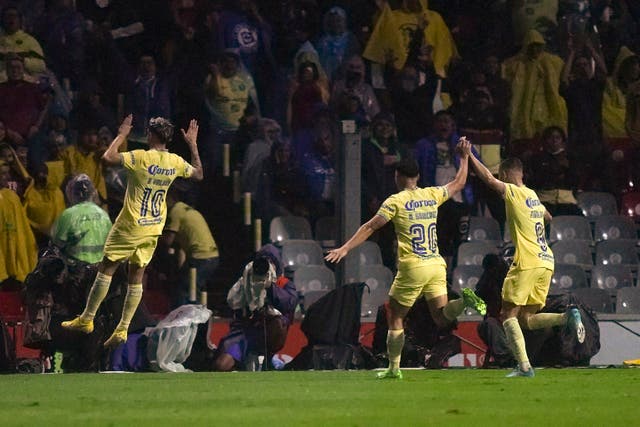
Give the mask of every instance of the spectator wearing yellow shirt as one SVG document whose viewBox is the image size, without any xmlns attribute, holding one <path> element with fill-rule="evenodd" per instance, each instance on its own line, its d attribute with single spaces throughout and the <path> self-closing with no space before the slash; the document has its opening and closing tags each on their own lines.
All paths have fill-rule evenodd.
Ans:
<svg viewBox="0 0 640 427">
<path fill-rule="evenodd" d="M 203 156 L 204 167 L 214 168 L 221 157 L 218 151 L 219 144 L 229 144 L 233 142 L 235 133 L 240 125 L 240 121 L 249 103 L 257 108 L 260 116 L 258 98 L 253 78 L 244 68 L 237 52 L 232 49 L 227 49 L 221 56 L 217 63 L 210 66 L 210 72 L 206 79 L 204 88 L 206 109 L 209 115 L 210 130 L 215 146 L 202 147 L 207 151 Z M 238 147 L 233 147 L 232 162 L 238 157 Z"/>
<path fill-rule="evenodd" d="M 167 196 L 168 219 L 159 243 L 165 253 L 175 244 L 186 253 L 186 260 L 179 270 L 179 286 L 176 306 L 188 302 L 189 270 L 195 267 L 197 274 L 197 287 L 199 291 L 206 291 L 206 284 L 219 264 L 219 254 L 217 246 L 206 221 L 200 212 L 185 203 L 181 202 L 179 198 L 178 190 L 170 189 Z"/>
<path fill-rule="evenodd" d="M 102 164 L 100 158 L 98 134 L 96 127 L 87 127 L 81 131 L 79 136 L 78 145 L 72 145 L 66 148 L 62 154 L 62 158 L 64 162 L 64 169 L 66 177 L 84 173 L 88 176 L 94 184 L 102 203 L 106 203 L 107 197 L 105 180 L 103 175 Z"/>
<path fill-rule="evenodd" d="M 22 30 L 22 18 L 17 8 L 9 5 L 2 10 L 1 21 L 2 31 L 0 34 L 0 81 L 6 81 L 7 77 L 5 64 L 7 54 L 11 53 L 15 53 L 24 59 L 25 71 L 27 75 L 25 80 L 32 81 L 36 81 L 38 76 L 46 71 L 46 67 L 43 49 L 40 44 L 34 37 Z"/>
<path fill-rule="evenodd" d="M 23 204 L 25 208 L 28 219 L 39 246 L 41 247 L 47 243 L 51 234 L 51 228 L 54 222 L 65 209 L 64 196 L 61 190 L 48 182 L 48 166 L 44 163 L 39 163 L 32 167 L 30 173 L 34 180 L 34 185 L 30 186 L 25 193 Z"/>
</svg>

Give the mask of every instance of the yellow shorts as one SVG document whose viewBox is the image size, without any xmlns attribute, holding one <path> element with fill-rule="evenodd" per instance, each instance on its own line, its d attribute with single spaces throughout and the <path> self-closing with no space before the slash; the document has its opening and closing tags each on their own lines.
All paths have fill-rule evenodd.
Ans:
<svg viewBox="0 0 640 427">
<path fill-rule="evenodd" d="M 516 268 L 511 268 L 508 272 L 505 278 L 502 293 L 502 299 L 513 303 L 520 306 L 531 305 L 539 305 L 541 309 L 545 304 L 550 285 L 550 282 L 553 274 L 553 270 L 542 267 L 523 270 Z"/>
<path fill-rule="evenodd" d="M 114 262 L 124 261 L 128 259 L 130 263 L 143 267 L 149 264 L 155 250 L 159 235 L 152 236 L 132 237 L 120 232 L 116 229 L 112 228 L 105 242 L 104 257 Z"/>
<path fill-rule="evenodd" d="M 446 268 L 441 265 L 428 265 L 406 269 L 399 269 L 389 292 L 389 296 L 393 297 L 399 304 L 410 308 L 422 294 L 426 300 L 429 300 L 442 295 L 447 295 Z"/>
</svg>

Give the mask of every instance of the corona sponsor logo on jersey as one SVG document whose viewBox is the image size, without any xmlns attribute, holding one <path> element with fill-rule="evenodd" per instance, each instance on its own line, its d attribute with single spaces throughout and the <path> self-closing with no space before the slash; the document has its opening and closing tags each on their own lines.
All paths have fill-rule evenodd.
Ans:
<svg viewBox="0 0 640 427">
<path fill-rule="evenodd" d="M 404 206 L 407 211 L 413 211 L 418 208 L 422 207 L 426 207 L 437 206 L 437 202 L 434 200 L 411 200 L 407 202 L 406 202 Z"/>
<path fill-rule="evenodd" d="M 541 202 L 537 199 L 533 199 L 535 198 L 528 197 L 525 201 L 526 206 L 530 208 L 533 208 L 541 205 Z"/>
<path fill-rule="evenodd" d="M 162 175 L 169 176 L 177 174 L 175 168 L 166 169 L 154 164 L 152 164 L 147 169 L 150 175 L 154 176 L 157 175 Z"/>
</svg>

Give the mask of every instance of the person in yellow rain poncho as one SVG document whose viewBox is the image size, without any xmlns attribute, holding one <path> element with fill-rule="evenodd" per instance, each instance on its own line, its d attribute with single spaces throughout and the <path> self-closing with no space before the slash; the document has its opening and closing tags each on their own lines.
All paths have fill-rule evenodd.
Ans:
<svg viewBox="0 0 640 427">
<path fill-rule="evenodd" d="M 426 45 L 433 46 L 433 61 L 436 72 L 442 76 L 446 76 L 446 69 L 451 59 L 458 56 L 457 48 L 449 30 L 440 14 L 427 8 L 427 0 L 402 0 L 402 8 L 393 11 L 385 1 L 381 12 L 364 52 L 363 57 L 375 63 L 384 64 L 392 57 L 394 67 L 399 70 L 403 68 L 407 58 L 409 44 L 413 33 L 419 28 L 423 28 Z"/>
<path fill-rule="evenodd" d="M 510 131 L 512 140 L 533 138 L 549 126 L 558 126 L 565 130 L 567 125 L 567 111 L 564 99 L 559 94 L 560 77 L 564 62 L 561 58 L 545 51 L 545 41 L 541 34 L 534 30 L 529 30 L 525 36 L 522 50 L 516 55 L 506 60 L 503 64 L 503 78 L 510 84 L 512 95 L 508 110 L 511 121 Z"/>
<path fill-rule="evenodd" d="M 625 126 L 626 102 L 626 94 L 630 83 L 637 79 L 640 61 L 637 55 L 623 45 L 620 50 L 614 64 L 614 68 L 611 75 L 607 80 L 604 93 L 602 109 L 603 123 L 603 130 L 605 138 L 626 138 L 628 135 Z"/>
<path fill-rule="evenodd" d="M 70 145 L 62 152 L 61 156 L 64 163 L 65 176 L 72 176 L 84 173 L 88 175 L 95 187 L 102 202 L 106 203 L 107 197 L 106 188 L 106 184 L 103 173 L 102 163 L 100 159 L 101 153 L 99 145 L 97 129 L 91 126 L 81 129 L 77 145 Z"/>
<path fill-rule="evenodd" d="M 28 218 L 35 236 L 40 247 L 47 243 L 51 234 L 51 228 L 53 224 L 58 217 L 65 209 L 64 196 L 60 188 L 53 185 L 48 181 L 48 167 L 44 162 L 33 166 L 30 170 L 34 181 L 34 185 L 30 186 L 25 193 L 23 204 Z"/>
<path fill-rule="evenodd" d="M 17 194 L 7 187 L 9 178 L 9 167 L 4 161 L 0 160 L 0 283 L 9 278 L 13 278 L 18 281 L 23 282 L 27 274 L 34 270 L 37 260 L 37 246 L 24 209 Z"/>
</svg>

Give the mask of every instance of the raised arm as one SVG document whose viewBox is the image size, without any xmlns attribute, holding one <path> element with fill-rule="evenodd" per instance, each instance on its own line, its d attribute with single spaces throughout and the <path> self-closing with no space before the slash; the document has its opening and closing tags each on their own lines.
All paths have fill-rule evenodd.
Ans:
<svg viewBox="0 0 640 427">
<path fill-rule="evenodd" d="M 368 239 L 374 232 L 384 226 L 388 221 L 388 220 L 379 215 L 376 214 L 366 223 L 361 226 L 356 232 L 345 244 L 340 247 L 329 251 L 325 259 L 326 260 L 333 263 L 337 263 L 347 255 L 349 251 L 358 246 Z"/>
<path fill-rule="evenodd" d="M 470 143 L 464 136 L 459 139 L 458 145 L 456 147 L 456 152 L 460 154 L 460 164 L 455 178 L 450 182 L 445 185 L 450 198 L 451 197 L 463 189 L 466 183 L 468 172 L 468 161 L 470 154 Z"/>
<path fill-rule="evenodd" d="M 111 166 L 118 165 L 122 165 L 122 159 L 121 155 L 118 150 L 122 144 L 127 138 L 132 128 L 132 115 L 127 115 L 123 121 L 118 130 L 118 134 L 111 143 L 107 149 L 102 156 L 103 162 Z"/>
<path fill-rule="evenodd" d="M 191 165 L 193 166 L 194 170 L 190 178 L 194 180 L 199 181 L 203 179 L 203 170 L 197 147 L 197 138 L 199 126 L 197 120 L 191 119 L 188 130 L 181 129 L 182 134 L 190 149 L 191 155 Z"/>
<path fill-rule="evenodd" d="M 493 190 L 497 192 L 501 195 L 505 195 L 506 188 L 505 183 L 501 181 L 494 177 L 492 173 L 480 162 L 471 151 L 470 144 L 467 148 L 469 155 L 469 160 L 477 176 L 487 185 Z"/>
</svg>

